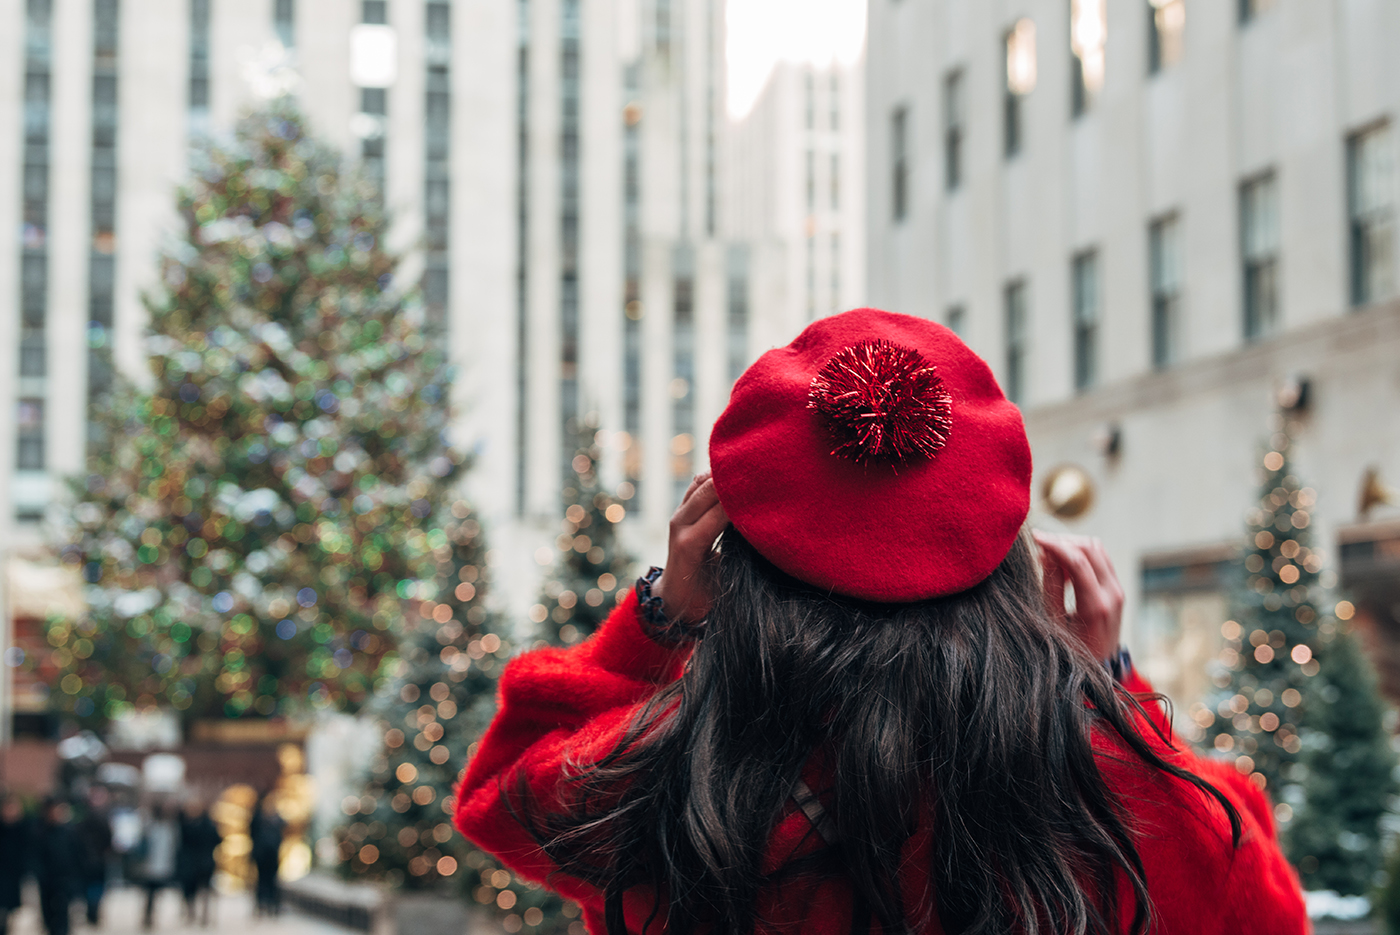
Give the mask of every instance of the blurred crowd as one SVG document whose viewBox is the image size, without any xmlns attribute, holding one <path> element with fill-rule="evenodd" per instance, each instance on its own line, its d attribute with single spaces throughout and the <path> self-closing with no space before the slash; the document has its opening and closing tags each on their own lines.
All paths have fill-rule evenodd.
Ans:
<svg viewBox="0 0 1400 935">
<path fill-rule="evenodd" d="M 142 801 L 122 790 L 95 784 L 75 798 L 51 797 L 33 804 L 11 791 L 0 796 L 0 935 L 6 935 L 11 914 L 22 905 L 28 877 L 35 881 L 42 924 L 47 935 L 68 935 L 76 913 L 83 913 L 89 926 L 101 927 L 104 895 L 114 886 L 134 886 L 144 891 L 143 928 L 152 929 L 157 898 L 166 890 L 178 891 L 184 902 L 185 921 L 190 925 L 210 925 L 218 853 L 224 837 L 201 797 L 167 795 Z M 256 874 L 256 903 L 259 914 L 276 915 L 282 907 L 278 878 L 284 827 L 271 795 L 263 795 L 250 819 L 247 836 L 251 851 L 246 855 Z"/>
</svg>

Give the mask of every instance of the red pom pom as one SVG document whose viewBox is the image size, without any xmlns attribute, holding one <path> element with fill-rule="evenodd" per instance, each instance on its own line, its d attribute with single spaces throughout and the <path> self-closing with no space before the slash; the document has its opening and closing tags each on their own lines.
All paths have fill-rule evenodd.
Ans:
<svg viewBox="0 0 1400 935">
<path fill-rule="evenodd" d="M 951 426 L 951 398 L 936 367 L 915 350 L 876 339 L 847 347 L 828 360 L 810 384 L 808 407 L 823 415 L 838 446 L 830 453 L 861 462 L 876 461 L 903 463 L 915 457 L 933 457 L 947 442 Z"/>
</svg>

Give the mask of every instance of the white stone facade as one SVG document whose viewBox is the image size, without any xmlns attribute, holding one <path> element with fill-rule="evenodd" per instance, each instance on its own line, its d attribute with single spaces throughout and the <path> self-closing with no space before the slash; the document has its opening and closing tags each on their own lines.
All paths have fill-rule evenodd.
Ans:
<svg viewBox="0 0 1400 935">
<path fill-rule="evenodd" d="M 1006 385 L 1018 385 L 1035 456 L 1037 493 L 1047 470 L 1064 461 L 1085 467 L 1098 489 L 1094 508 L 1067 528 L 1103 537 L 1129 592 L 1129 643 L 1148 657 L 1143 665 L 1189 702 L 1203 689 L 1192 671 L 1215 651 L 1222 604 L 1152 624 L 1163 596 L 1147 593 L 1146 569 L 1214 561 L 1242 538 L 1243 516 L 1256 497 L 1255 465 L 1269 436 L 1279 386 L 1294 377 L 1309 378 L 1311 403 L 1301 419 L 1294 458 L 1299 476 L 1320 493 L 1312 539 L 1339 572 L 1339 535 L 1384 538 L 1388 505 L 1358 517 L 1357 494 L 1367 466 L 1400 483 L 1400 304 L 1395 303 L 1396 118 L 1400 116 L 1400 83 L 1386 63 L 1400 36 L 1400 12 L 1391 4 L 1358 1 L 1030 0 L 1023 2 L 871 0 L 868 79 L 869 287 L 874 304 L 957 324 Z M 1005 44 L 1021 20 L 1033 25 L 1033 59 Z M 1396 625 L 1395 610 L 1371 609 L 1380 629 Z M 1016 111 L 1017 147 L 1008 146 L 1008 110 Z M 1116 427 L 1121 448 L 1106 456 L 1103 442 Z M 949 158 L 960 159 L 957 184 L 949 182 Z M 1075 84 L 1090 86 L 1076 115 Z M 896 185 L 904 186 L 902 218 L 896 217 Z M 1061 525 L 1037 509 L 1037 524 Z"/>
</svg>

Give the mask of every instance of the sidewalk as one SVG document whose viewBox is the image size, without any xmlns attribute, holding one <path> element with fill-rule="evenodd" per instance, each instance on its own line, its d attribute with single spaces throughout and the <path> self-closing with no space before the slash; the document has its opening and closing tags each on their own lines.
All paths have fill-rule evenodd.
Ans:
<svg viewBox="0 0 1400 935">
<path fill-rule="evenodd" d="M 215 896 L 211 905 L 211 925 L 207 928 L 185 923 L 183 902 L 176 890 L 166 890 L 158 898 L 152 935 L 351 935 L 352 931 L 287 910 L 275 918 L 254 918 L 251 893 Z M 140 925 L 145 898 L 144 891 L 133 887 L 124 887 L 110 892 L 103 902 L 102 926 L 95 928 L 86 924 L 81 903 L 74 903 L 72 935 L 146 935 Z M 16 935 L 44 935 L 37 907 L 37 893 L 32 886 L 27 888 L 25 905 L 12 916 L 12 932 Z"/>
</svg>

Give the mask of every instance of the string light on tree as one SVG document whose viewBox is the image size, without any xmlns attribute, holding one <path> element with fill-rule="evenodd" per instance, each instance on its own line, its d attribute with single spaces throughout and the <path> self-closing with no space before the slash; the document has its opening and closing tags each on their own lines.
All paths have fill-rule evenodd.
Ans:
<svg viewBox="0 0 1400 935">
<path fill-rule="evenodd" d="M 634 583 L 633 561 L 618 540 L 617 529 L 627 515 L 626 503 L 632 495 L 632 485 L 623 483 L 615 495 L 605 492 L 598 478 L 598 461 L 601 455 L 595 430 L 584 425 L 576 436 L 576 449 L 570 465 L 574 476 L 561 493 L 565 508 L 553 549 L 541 548 L 535 556 L 539 564 L 551 567 L 538 601 L 530 610 L 530 621 L 543 628 L 546 642 L 568 644 L 580 641 L 601 625 L 617 599 Z"/>
<path fill-rule="evenodd" d="M 1324 568 L 1324 555 L 1309 543 L 1317 492 L 1302 485 L 1288 461 L 1292 445 L 1288 422 L 1280 415 L 1268 449 L 1260 456 L 1260 502 L 1247 514 L 1246 542 L 1236 565 L 1236 584 L 1230 595 L 1231 618 L 1221 626 L 1225 643 L 1215 680 L 1220 691 L 1211 706 L 1199 704 L 1190 712 L 1210 749 L 1270 792 L 1290 856 L 1303 874 L 1305 886 L 1361 894 L 1379 864 L 1379 820 L 1390 792 L 1389 762 L 1374 680 L 1344 623 L 1353 615 L 1350 603 L 1328 598 L 1336 577 Z M 1358 856 L 1341 869 L 1335 849 L 1319 848 L 1317 838 L 1336 843 L 1340 834 Z M 1349 682 L 1346 710 L 1340 712 L 1338 678 Z M 1336 822 L 1338 809 L 1350 811 L 1349 828 Z M 1353 751 L 1338 759 L 1339 742 Z"/>
</svg>

